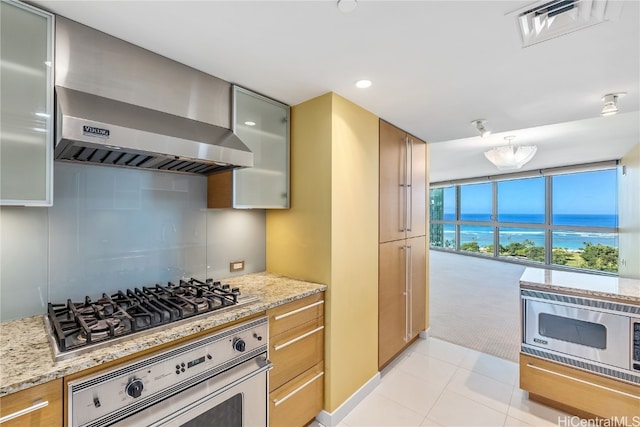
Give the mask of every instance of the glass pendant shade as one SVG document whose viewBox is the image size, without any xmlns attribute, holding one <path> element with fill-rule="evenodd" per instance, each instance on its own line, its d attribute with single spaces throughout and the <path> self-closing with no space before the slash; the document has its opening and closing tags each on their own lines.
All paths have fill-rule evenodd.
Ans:
<svg viewBox="0 0 640 427">
<path fill-rule="evenodd" d="M 537 150 L 537 146 L 514 146 L 510 144 L 509 146 L 496 147 L 484 153 L 485 157 L 491 162 L 500 170 L 510 170 L 519 169 L 533 158 Z"/>
</svg>

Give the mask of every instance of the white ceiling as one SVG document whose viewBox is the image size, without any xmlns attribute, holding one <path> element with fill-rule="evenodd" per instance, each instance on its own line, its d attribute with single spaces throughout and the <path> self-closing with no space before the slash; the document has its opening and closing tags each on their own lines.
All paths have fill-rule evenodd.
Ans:
<svg viewBox="0 0 640 427">
<path fill-rule="evenodd" d="M 640 141 L 640 1 L 626 0 L 617 18 L 523 49 L 514 12 L 531 5 L 532 1 L 392 1 L 359 0 L 356 10 L 347 14 L 339 11 L 334 0 L 306 1 L 53 1 L 39 0 L 32 3 L 208 73 L 292 105 L 332 91 L 352 101 L 431 144 L 431 182 L 497 174 L 497 170 L 481 154 L 489 147 L 506 144 L 502 137 L 515 134 L 514 144 L 537 144 L 539 153 L 522 170 L 618 159 Z M 618 103 L 621 113 L 612 117 L 599 117 L 604 93 L 628 92 Z M 470 122 L 475 119 L 487 119 L 487 127 L 495 133 L 482 140 Z M 373 86 L 365 90 L 355 88 L 354 81 L 364 78 L 373 80 Z"/>
</svg>

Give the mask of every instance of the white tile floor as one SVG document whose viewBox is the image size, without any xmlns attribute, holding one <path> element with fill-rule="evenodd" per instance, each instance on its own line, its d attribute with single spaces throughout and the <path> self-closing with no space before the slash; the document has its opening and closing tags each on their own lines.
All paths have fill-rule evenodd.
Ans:
<svg viewBox="0 0 640 427">
<path fill-rule="evenodd" d="M 508 426 L 547 426 L 568 425 L 567 414 L 528 400 L 526 394 L 518 388 L 518 364 L 433 338 L 420 339 L 404 352 L 383 371 L 381 384 L 341 421 L 338 427 L 407 426 L 466 426 L 470 427 L 489 426 L 493 427 Z M 310 427 L 321 427 L 319 423 L 313 422 Z"/>
</svg>

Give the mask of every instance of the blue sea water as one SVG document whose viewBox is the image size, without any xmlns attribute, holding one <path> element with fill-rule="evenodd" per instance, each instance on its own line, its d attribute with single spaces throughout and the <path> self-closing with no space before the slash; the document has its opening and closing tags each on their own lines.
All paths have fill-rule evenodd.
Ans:
<svg viewBox="0 0 640 427">
<path fill-rule="evenodd" d="M 618 233 L 600 233 L 563 230 L 559 229 L 552 232 L 552 244 L 554 248 L 563 248 L 571 250 L 580 250 L 587 243 L 618 247 Z M 617 227 L 617 215 L 553 215 L 553 225 L 558 226 L 568 225 L 573 226 L 602 227 Z M 544 230 L 540 229 L 519 227 L 503 227 L 499 228 L 501 246 L 505 246 L 512 242 L 522 242 L 526 239 L 534 242 L 536 246 L 544 246 Z M 493 227 L 489 226 L 461 225 L 460 239 L 461 243 L 477 241 L 480 246 L 487 246 L 493 244 Z M 544 224 L 544 215 L 510 214 L 503 214 L 498 218 L 499 222 Z M 455 228 L 451 225 L 444 225 L 444 239 L 452 242 L 455 238 Z M 490 217 L 480 214 L 462 216 L 463 221 L 489 221 Z"/>
</svg>

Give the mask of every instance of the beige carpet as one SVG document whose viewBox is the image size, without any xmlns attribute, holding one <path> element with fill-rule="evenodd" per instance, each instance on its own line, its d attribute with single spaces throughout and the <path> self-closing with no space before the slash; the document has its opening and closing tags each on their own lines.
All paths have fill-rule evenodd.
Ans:
<svg viewBox="0 0 640 427">
<path fill-rule="evenodd" d="M 430 332 L 431 336 L 512 361 L 518 361 L 519 345 L 520 347 L 519 278 L 526 267 L 521 265 L 431 250 L 429 264 L 430 276 Z"/>
</svg>

